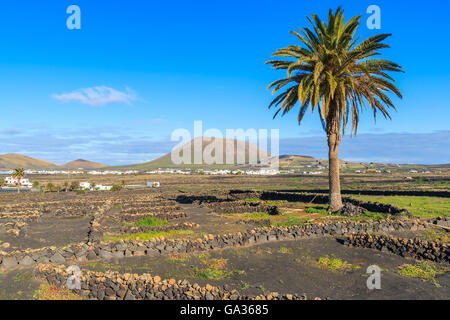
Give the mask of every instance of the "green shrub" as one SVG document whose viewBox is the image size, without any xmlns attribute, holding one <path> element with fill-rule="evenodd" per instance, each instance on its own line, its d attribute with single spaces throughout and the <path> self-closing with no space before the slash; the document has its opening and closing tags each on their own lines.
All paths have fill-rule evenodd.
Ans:
<svg viewBox="0 0 450 320">
<path fill-rule="evenodd" d="M 138 221 L 134 223 L 134 225 L 139 226 L 162 226 L 168 224 L 168 222 L 164 220 L 156 219 L 158 218 L 149 217 Z"/>
<path fill-rule="evenodd" d="M 406 277 L 410 277 L 422 279 L 424 281 L 428 281 L 433 282 L 435 286 L 439 287 L 439 284 L 435 278 L 437 275 L 445 273 L 445 269 L 439 267 L 430 262 L 424 261 L 419 261 L 415 265 L 407 264 L 400 266 L 399 269 L 400 269 L 399 274 Z"/>
<path fill-rule="evenodd" d="M 115 191 L 119 191 L 123 188 L 119 185 L 113 185 L 110 191 L 117 192 Z"/>
<path fill-rule="evenodd" d="M 328 210 L 322 207 L 309 207 L 305 209 L 305 212 L 308 213 L 315 213 L 324 214 L 328 214 Z"/>
</svg>

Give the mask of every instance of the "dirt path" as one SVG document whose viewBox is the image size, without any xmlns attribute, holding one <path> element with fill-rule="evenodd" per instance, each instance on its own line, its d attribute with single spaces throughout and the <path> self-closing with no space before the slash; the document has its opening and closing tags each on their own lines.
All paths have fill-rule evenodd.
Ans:
<svg viewBox="0 0 450 320">
<path fill-rule="evenodd" d="M 210 209 L 194 204 L 179 204 L 180 207 L 188 214 L 187 218 L 176 220 L 181 222 L 186 221 L 195 223 L 200 226 L 194 230 L 196 231 L 208 234 L 210 233 L 215 234 L 220 234 L 232 232 L 243 231 L 244 228 L 233 221 L 228 221 L 219 215 L 213 213 Z"/>
</svg>

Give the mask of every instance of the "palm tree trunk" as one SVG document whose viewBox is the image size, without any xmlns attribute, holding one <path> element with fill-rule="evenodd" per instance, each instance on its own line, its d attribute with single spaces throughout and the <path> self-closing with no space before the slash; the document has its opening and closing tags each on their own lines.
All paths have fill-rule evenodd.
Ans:
<svg viewBox="0 0 450 320">
<path fill-rule="evenodd" d="M 340 210 L 343 206 L 341 194 L 340 183 L 340 178 L 339 151 L 339 147 L 340 139 L 339 134 L 335 133 L 331 133 L 328 135 L 329 157 L 329 211 L 334 212 Z"/>
</svg>

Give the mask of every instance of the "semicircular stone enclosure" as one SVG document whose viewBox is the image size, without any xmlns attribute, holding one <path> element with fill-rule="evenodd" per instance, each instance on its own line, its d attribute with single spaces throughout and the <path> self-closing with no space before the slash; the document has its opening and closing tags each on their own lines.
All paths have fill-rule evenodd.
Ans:
<svg viewBox="0 0 450 320">
<path fill-rule="evenodd" d="M 97 299 L 104 300 L 181 299 L 185 300 L 244 299 L 297 300 L 316 299 L 450 299 L 449 251 L 448 242 L 449 219 L 445 217 L 419 218 L 406 208 L 376 201 L 369 202 L 346 196 L 342 212 L 328 213 L 326 193 L 271 190 L 262 191 L 227 189 L 189 192 L 173 189 L 138 189 L 113 192 L 90 192 L 82 195 L 69 192 L 44 194 L 31 192 L 18 196 L 10 193 L 0 194 L 0 299 Z M 372 287 L 369 281 L 374 275 L 380 277 L 381 289 Z"/>
</svg>

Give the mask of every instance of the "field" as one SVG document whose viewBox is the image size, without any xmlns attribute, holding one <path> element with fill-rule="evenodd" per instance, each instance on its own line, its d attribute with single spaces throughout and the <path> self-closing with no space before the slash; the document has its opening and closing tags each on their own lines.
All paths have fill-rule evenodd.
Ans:
<svg viewBox="0 0 450 320">
<path fill-rule="evenodd" d="M 327 175 L 312 176 L 296 174 L 269 176 L 147 175 L 119 176 L 29 176 L 30 180 L 58 185 L 74 181 L 93 181 L 104 184 L 127 184 L 119 191 L 63 192 L 0 192 L 0 299 L 299 299 L 450 299 L 450 285 L 448 241 L 450 202 L 449 175 L 417 175 L 406 181 L 403 172 L 389 175 L 343 173 L 343 194 L 351 211 L 330 215 L 326 202 Z M 366 268 L 376 264 L 381 270 L 381 289 L 369 290 L 366 283 L 369 275 Z M 80 288 L 67 289 L 68 266 L 77 266 L 82 274 Z M 161 188 L 141 187 L 146 181 L 160 181 Z"/>
</svg>

